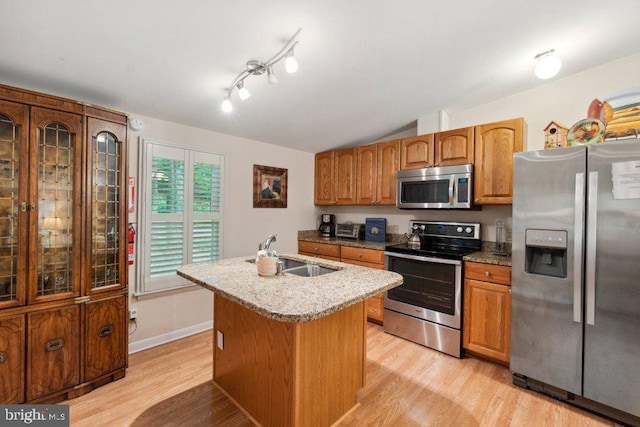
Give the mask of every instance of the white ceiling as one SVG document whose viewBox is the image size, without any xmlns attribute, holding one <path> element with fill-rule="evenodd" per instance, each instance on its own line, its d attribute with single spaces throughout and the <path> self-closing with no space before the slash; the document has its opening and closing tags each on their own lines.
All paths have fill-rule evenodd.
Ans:
<svg viewBox="0 0 640 427">
<path fill-rule="evenodd" d="M 413 126 L 416 119 L 443 110 L 450 114 L 546 83 L 533 75 L 534 55 L 554 47 L 564 65 L 557 79 L 640 51 L 640 0 L 543 0 L 533 1 L 513 0 L 306 0 L 179 0 L 0 0 L 2 13 L 0 59 L 0 83 L 51 93 L 125 111 L 311 152 L 316 152 L 375 141 Z M 298 28 L 303 28 L 295 53 L 301 68 L 294 75 L 284 73 L 284 60 L 275 66 L 280 84 L 268 85 L 265 76 L 251 76 L 245 82 L 253 97 L 242 103 L 233 91 L 234 112 L 226 114 L 219 109 L 226 89 L 250 58 L 268 59 L 281 49 Z"/>
</svg>

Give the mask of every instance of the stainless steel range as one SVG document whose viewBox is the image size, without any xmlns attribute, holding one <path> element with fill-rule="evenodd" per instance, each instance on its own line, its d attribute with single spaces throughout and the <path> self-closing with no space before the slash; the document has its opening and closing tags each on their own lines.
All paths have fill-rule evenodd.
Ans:
<svg viewBox="0 0 640 427">
<path fill-rule="evenodd" d="M 465 255 L 479 250 L 481 245 L 479 223 L 436 222 L 412 220 L 409 225 L 409 232 L 420 235 L 420 246 L 410 243 L 389 246 L 385 248 L 385 269 L 401 274 L 404 279 L 403 284 L 386 292 L 384 300 L 384 331 L 457 357 L 461 357 L 462 297 L 462 259 Z"/>
</svg>

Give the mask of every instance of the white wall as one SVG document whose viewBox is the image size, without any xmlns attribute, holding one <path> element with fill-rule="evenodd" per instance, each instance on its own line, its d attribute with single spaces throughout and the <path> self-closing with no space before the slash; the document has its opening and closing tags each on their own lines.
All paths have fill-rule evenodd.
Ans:
<svg viewBox="0 0 640 427">
<path fill-rule="evenodd" d="M 557 78 L 542 86 L 460 112 L 448 114 L 449 129 L 453 129 L 519 117 L 524 117 L 528 125 L 528 137 L 527 150 L 543 149 L 544 143 L 544 129 L 549 122 L 554 120 L 567 127 L 586 117 L 588 107 L 592 100 L 628 88 L 640 86 L 640 54 L 636 54 L 565 78 Z M 365 217 L 387 217 L 388 233 L 407 232 L 408 223 L 411 219 L 434 220 L 447 220 L 463 222 L 480 222 L 482 226 L 482 240 L 495 241 L 495 223 L 497 219 L 506 218 L 509 226 L 511 222 L 511 205 L 507 206 L 486 206 L 480 211 L 404 211 L 391 207 L 386 208 L 358 207 L 338 207 L 316 208 L 317 213 L 334 213 L 338 222 L 352 221 L 363 222 Z M 437 112 L 418 119 L 418 134 L 424 134 L 439 131 L 443 121 Z"/>
<path fill-rule="evenodd" d="M 144 129 L 138 132 L 130 130 L 129 176 L 135 176 L 138 190 L 140 181 L 137 171 L 139 138 L 174 143 L 225 155 L 225 176 L 223 226 L 223 254 L 224 258 L 254 255 L 260 242 L 269 234 L 277 233 L 277 240 L 271 247 L 281 252 L 297 252 L 297 230 L 314 228 L 316 215 L 313 203 L 314 154 L 200 129 L 142 116 L 130 114 L 144 122 Z M 171 291 L 149 296 L 131 296 L 130 305 L 136 307 L 138 328 L 130 337 L 130 348 L 137 350 L 157 343 L 166 339 L 177 338 L 181 332 L 195 332 L 198 327 L 205 327 L 212 319 L 212 295 L 210 291 L 196 287 L 187 290 Z M 288 169 L 288 208 L 253 208 L 253 168 L 255 164 Z M 135 289 L 136 276 L 132 266 L 129 273 L 131 295 Z M 136 222 L 136 214 L 130 214 L 129 222 Z"/>
</svg>

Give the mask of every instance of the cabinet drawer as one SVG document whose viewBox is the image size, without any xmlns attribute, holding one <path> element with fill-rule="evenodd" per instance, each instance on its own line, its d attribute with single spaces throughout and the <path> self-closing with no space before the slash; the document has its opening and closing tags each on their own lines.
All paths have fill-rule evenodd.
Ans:
<svg viewBox="0 0 640 427">
<path fill-rule="evenodd" d="M 511 267 L 480 263 L 470 262 L 465 262 L 465 279 L 470 279 L 507 285 L 511 285 Z"/>
<path fill-rule="evenodd" d="M 380 250 L 358 248 L 354 247 L 342 246 L 341 255 L 343 262 L 349 262 L 349 260 L 359 261 L 380 264 L 384 264 L 384 252 Z"/>
<path fill-rule="evenodd" d="M 301 252 L 308 253 L 316 255 L 321 255 L 331 257 L 335 257 L 340 258 L 340 246 L 336 245 L 320 243 L 307 241 L 299 241 L 299 246 L 298 251 Z"/>
</svg>

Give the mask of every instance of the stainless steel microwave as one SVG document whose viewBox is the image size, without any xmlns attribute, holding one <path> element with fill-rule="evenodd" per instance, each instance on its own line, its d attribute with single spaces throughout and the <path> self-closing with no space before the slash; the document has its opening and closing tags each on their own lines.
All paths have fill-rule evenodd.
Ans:
<svg viewBox="0 0 640 427">
<path fill-rule="evenodd" d="M 464 165 L 417 169 L 399 171 L 397 175 L 397 196 L 396 206 L 401 209 L 473 209 L 473 164 Z"/>
</svg>

